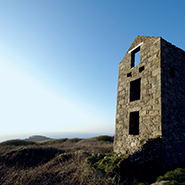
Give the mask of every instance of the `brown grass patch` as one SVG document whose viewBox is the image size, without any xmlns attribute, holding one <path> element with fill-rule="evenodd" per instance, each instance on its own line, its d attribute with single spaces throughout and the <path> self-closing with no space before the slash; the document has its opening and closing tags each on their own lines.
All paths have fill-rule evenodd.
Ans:
<svg viewBox="0 0 185 185">
<path fill-rule="evenodd" d="M 56 142 L 51 144 L 47 143 L 41 145 L 17 146 L 1 146 L 0 159 L 0 184 L 7 185 L 13 185 L 20 184 L 18 185 L 47 184 L 93 184 L 91 185 L 100 184 L 109 184 L 113 181 L 109 177 L 99 172 L 92 168 L 85 162 L 85 158 L 94 153 L 105 152 L 113 152 L 113 144 L 110 142 L 101 141 L 86 139 L 74 139 L 72 140 L 67 140 L 63 142 L 59 143 Z"/>
</svg>

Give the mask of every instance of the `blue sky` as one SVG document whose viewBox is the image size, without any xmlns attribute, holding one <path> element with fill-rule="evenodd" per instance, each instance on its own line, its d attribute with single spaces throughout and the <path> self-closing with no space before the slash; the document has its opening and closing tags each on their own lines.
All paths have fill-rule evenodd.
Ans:
<svg viewBox="0 0 185 185">
<path fill-rule="evenodd" d="M 116 103 L 118 70 L 118 66 L 128 49 L 137 35 L 156 36 L 160 36 L 175 45 L 185 50 L 185 13 L 184 9 L 185 5 L 185 1 L 181 0 L 177 1 L 173 0 L 152 1 L 144 0 L 140 1 L 136 0 L 127 1 L 99 0 L 34 0 L 30 1 L 20 0 L 15 1 L 11 0 L 0 0 L 0 100 L 0 141 L 15 138 L 22 138 L 37 134 L 46 135 L 52 137 L 65 137 L 72 132 L 74 137 L 80 137 L 80 132 L 90 136 L 104 134 L 113 135 L 115 126 Z"/>
</svg>

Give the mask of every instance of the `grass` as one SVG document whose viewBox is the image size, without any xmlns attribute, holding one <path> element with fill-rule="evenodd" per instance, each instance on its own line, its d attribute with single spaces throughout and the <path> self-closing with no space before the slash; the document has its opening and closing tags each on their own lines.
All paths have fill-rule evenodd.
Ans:
<svg viewBox="0 0 185 185">
<path fill-rule="evenodd" d="M 53 185 L 62 184 L 66 185 L 71 184 L 109 185 L 110 184 L 114 185 L 118 184 L 139 185 L 150 184 L 156 181 L 156 177 L 158 182 L 164 180 L 170 180 L 170 184 L 184 184 L 185 180 L 185 169 L 180 168 L 169 172 L 162 176 L 158 175 L 160 170 L 158 165 L 153 170 L 159 172 L 155 173 L 148 168 L 148 166 L 156 164 L 160 164 L 160 160 L 158 158 L 148 159 L 148 155 L 152 156 L 156 156 L 156 153 L 152 153 L 152 148 L 154 148 L 157 153 L 160 146 L 160 139 L 151 140 L 146 143 L 142 152 L 134 154 L 130 156 L 128 154 L 122 155 L 118 155 L 113 152 L 113 142 L 110 136 L 100 136 L 89 139 L 80 139 L 76 138 L 70 139 L 65 138 L 65 139 L 54 140 L 40 144 L 21 145 L 22 141 L 17 141 L 15 145 L 10 141 L 0 144 L 0 185 L 12 185 L 17 184 L 21 185 L 25 184 L 29 185 L 36 184 L 55 184 Z"/>
<path fill-rule="evenodd" d="M 81 139 L 75 138 L 71 139 L 60 140 L 54 141 L 44 143 L 46 144 L 28 145 L 2 145 L 1 148 L 3 152 L 0 153 L 0 184 L 6 185 L 21 184 L 94 184 L 110 184 L 111 178 L 100 173 L 94 169 L 87 163 L 85 161 L 86 158 L 98 152 L 112 152 L 112 143 L 108 142 L 86 139 Z"/>
<path fill-rule="evenodd" d="M 58 139 L 46 142 L 42 143 L 44 144 L 51 145 L 56 144 L 69 143 L 76 143 L 81 140 L 83 139 L 75 138 L 71 139 L 65 138 L 62 139 Z"/>
<path fill-rule="evenodd" d="M 10 140 L 0 143 L 0 146 L 5 146 L 12 145 L 16 146 L 25 145 L 35 145 L 36 143 L 32 141 L 28 141 L 16 139 L 17 140 Z"/>
<path fill-rule="evenodd" d="M 32 141 L 37 143 L 41 143 L 53 140 L 54 139 L 43 136 L 37 135 L 35 135 L 30 137 L 24 140 L 27 141 Z"/>
<path fill-rule="evenodd" d="M 114 139 L 115 138 L 107 135 L 103 135 L 101 136 L 97 136 L 99 137 L 90 138 L 92 139 L 100 141 L 106 141 L 113 142 Z"/>
<path fill-rule="evenodd" d="M 171 171 L 170 171 L 164 174 L 164 176 L 160 176 L 157 178 L 157 182 L 169 180 L 170 182 L 169 181 L 168 185 L 175 185 L 173 184 L 180 185 L 185 185 L 185 169 L 179 168 L 176 169 Z"/>
</svg>

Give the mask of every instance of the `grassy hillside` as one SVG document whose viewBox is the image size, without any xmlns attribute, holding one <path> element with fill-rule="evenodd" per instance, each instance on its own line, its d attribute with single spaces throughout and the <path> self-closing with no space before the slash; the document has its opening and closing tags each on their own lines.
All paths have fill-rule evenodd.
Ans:
<svg viewBox="0 0 185 185">
<path fill-rule="evenodd" d="M 92 139 L 100 141 L 106 141 L 113 142 L 114 138 L 113 136 L 101 135 L 103 136 L 94 137 L 90 139 Z"/>
<path fill-rule="evenodd" d="M 31 145 L 23 145 L 21 140 L 17 141 L 15 146 L 11 144 L 15 143 L 9 141 L 0 144 L 0 184 L 2 185 L 29 184 L 27 185 L 38 184 L 40 185 L 45 184 L 63 184 L 67 185 L 76 184 L 88 184 L 93 185 L 98 184 L 129 184 L 135 185 L 140 184 L 151 184 L 152 182 L 164 180 L 170 180 L 172 184 L 184 184 L 185 169 L 179 169 L 169 172 L 166 174 L 162 173 L 160 167 L 160 159 L 157 157 L 152 159 L 151 156 L 156 156 L 151 151 L 153 147 L 158 154 L 158 148 L 160 148 L 160 138 L 148 141 L 143 147 L 144 149 L 141 153 L 136 153 L 130 156 L 128 154 L 122 155 L 118 155 L 113 152 L 113 141 L 111 136 L 101 136 L 96 138 L 86 139 L 80 139 L 76 138 L 72 139 L 63 139 L 46 142 L 41 144 L 35 143 L 31 143 Z M 153 170 L 147 168 L 153 164 L 157 164 Z M 158 173 L 154 173 L 155 170 Z"/>
<path fill-rule="evenodd" d="M 35 142 L 22 140 L 18 139 L 14 140 L 10 140 L 0 143 L 0 146 L 8 146 L 12 145 L 16 146 L 25 145 L 30 145 L 37 144 Z"/>
<path fill-rule="evenodd" d="M 44 136 L 34 135 L 36 136 L 31 136 L 28 138 L 24 140 L 26 141 L 30 141 L 39 143 L 46 142 L 53 140 L 54 139 L 50 138 Z"/>
</svg>

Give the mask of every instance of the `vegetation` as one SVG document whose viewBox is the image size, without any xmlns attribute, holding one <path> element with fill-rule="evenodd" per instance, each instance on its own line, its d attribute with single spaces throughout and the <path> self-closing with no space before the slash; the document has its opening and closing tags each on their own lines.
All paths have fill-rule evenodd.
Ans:
<svg viewBox="0 0 185 185">
<path fill-rule="evenodd" d="M 46 142 L 42 143 L 44 144 L 51 145 L 55 144 L 59 144 L 63 143 L 68 140 L 68 138 L 64 138 L 62 139 L 58 139 Z"/>
<path fill-rule="evenodd" d="M 178 169 L 168 172 L 163 176 L 159 176 L 160 169 L 158 165 L 154 169 L 159 173 L 153 173 L 148 167 L 151 163 L 160 164 L 160 160 L 153 158 L 151 160 L 145 157 L 149 154 L 151 159 L 151 152 L 148 151 L 156 145 L 160 145 L 160 139 L 152 140 L 148 141 L 143 148 L 145 152 L 137 153 L 130 156 L 128 154 L 122 155 L 118 155 L 113 152 L 113 141 L 110 136 L 100 136 L 89 139 L 80 139 L 76 138 L 72 139 L 62 139 L 49 141 L 40 144 L 32 143 L 28 145 L 22 144 L 22 140 L 11 141 L 0 143 L 0 185 L 31 184 L 67 184 L 88 184 L 93 185 L 100 184 L 104 185 L 114 184 L 112 185 L 121 184 L 134 184 L 132 185 L 150 184 L 156 181 L 156 177 L 158 182 L 164 180 L 169 180 L 171 184 L 183 184 L 185 181 L 185 169 Z M 156 152 L 159 150 L 155 147 Z"/>
<path fill-rule="evenodd" d="M 43 136 L 37 135 L 33 135 L 35 136 L 31 136 L 28 138 L 24 140 L 27 141 L 31 141 L 39 143 L 41 143 L 53 140 L 53 139 Z"/>
<path fill-rule="evenodd" d="M 113 142 L 114 138 L 114 137 L 109 136 L 105 135 L 101 136 L 100 136 L 92 138 L 92 139 L 100 141 L 106 141 Z"/>
<path fill-rule="evenodd" d="M 16 139 L 18 140 L 10 140 L 0 143 L 0 146 L 15 145 L 13 146 L 27 145 L 32 145 L 37 144 L 35 142 L 22 140 Z"/>
<path fill-rule="evenodd" d="M 157 178 L 157 182 L 163 181 L 165 180 L 169 180 L 170 182 L 166 184 L 169 185 L 185 185 L 185 169 L 179 168 L 176 169 L 171 171 L 170 171 L 164 174 L 166 175 L 162 176 L 161 176 Z"/>
<path fill-rule="evenodd" d="M 61 144 L 65 142 L 65 144 L 70 143 L 76 143 L 81 140 L 83 139 L 75 138 L 71 139 L 65 138 L 61 139 L 58 139 L 47 142 L 42 143 L 45 144 L 50 145 L 57 144 Z"/>
</svg>

